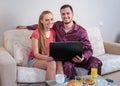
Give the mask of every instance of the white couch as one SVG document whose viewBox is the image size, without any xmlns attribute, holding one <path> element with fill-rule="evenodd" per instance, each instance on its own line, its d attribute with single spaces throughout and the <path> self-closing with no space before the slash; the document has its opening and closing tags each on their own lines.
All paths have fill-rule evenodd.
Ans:
<svg viewBox="0 0 120 86">
<path fill-rule="evenodd" d="M 32 32 L 31 30 L 17 30 L 13 29 L 15 30 L 9 30 L 4 32 L 4 46 L 0 47 L 0 86 L 17 86 L 17 83 L 30 83 L 41 82 L 45 81 L 45 74 L 47 72 L 41 69 L 27 67 L 27 65 L 28 55 L 31 50 L 31 43 L 30 38 L 29 38 Z M 116 43 L 112 43 L 103 41 L 100 31 L 97 27 L 86 27 L 86 29 L 88 33 L 89 38 L 93 48 L 93 56 L 97 57 L 98 58 L 103 62 L 102 71 L 102 75 L 110 73 L 116 71 L 120 72 L 120 44 Z M 86 74 L 87 72 L 87 71 L 85 72 L 85 70 L 80 68 L 76 68 L 78 75 Z M 84 72 L 82 72 L 83 70 Z"/>
</svg>

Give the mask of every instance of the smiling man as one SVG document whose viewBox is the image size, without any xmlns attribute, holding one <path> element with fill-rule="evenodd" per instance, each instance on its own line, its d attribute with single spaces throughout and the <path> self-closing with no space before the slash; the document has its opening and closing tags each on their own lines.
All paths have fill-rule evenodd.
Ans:
<svg viewBox="0 0 120 86">
<path fill-rule="evenodd" d="M 77 56 L 73 58 L 72 61 L 65 61 L 63 62 L 64 68 L 64 72 L 67 76 L 69 78 L 74 78 L 76 75 L 75 66 L 84 68 L 88 70 L 90 75 L 91 65 L 93 64 L 97 64 L 98 66 L 98 74 L 101 74 L 101 70 L 102 62 L 98 59 L 92 56 L 93 53 L 91 45 L 89 40 L 88 37 L 86 30 L 81 26 L 76 23 L 73 19 L 74 13 L 73 14 L 73 9 L 70 5 L 66 4 L 64 5 L 60 8 L 60 12 L 62 21 L 57 21 L 54 25 L 53 27 L 56 32 L 57 38 L 56 36 L 56 41 L 61 42 L 73 41 L 77 41 L 82 42 L 84 46 L 83 48 L 83 52 L 82 57 L 80 57 L 76 55 Z"/>
</svg>

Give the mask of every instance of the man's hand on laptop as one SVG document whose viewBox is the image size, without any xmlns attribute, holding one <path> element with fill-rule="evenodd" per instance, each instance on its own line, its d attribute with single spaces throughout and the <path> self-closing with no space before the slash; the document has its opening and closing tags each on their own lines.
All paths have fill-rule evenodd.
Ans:
<svg viewBox="0 0 120 86">
<path fill-rule="evenodd" d="M 72 61 L 77 62 L 75 63 L 80 63 L 84 60 L 84 56 L 81 57 L 77 56 L 73 58 Z"/>
</svg>

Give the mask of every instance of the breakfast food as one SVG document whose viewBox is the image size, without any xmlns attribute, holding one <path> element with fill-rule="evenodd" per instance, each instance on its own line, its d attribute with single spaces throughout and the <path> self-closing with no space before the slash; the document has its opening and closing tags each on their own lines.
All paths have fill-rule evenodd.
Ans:
<svg viewBox="0 0 120 86">
<path fill-rule="evenodd" d="M 67 86 L 81 86 L 79 81 L 77 80 L 70 80 L 67 84 Z"/>
<path fill-rule="evenodd" d="M 81 83 L 86 84 L 92 85 L 95 84 L 95 80 L 91 78 L 84 78 L 80 80 Z"/>
</svg>

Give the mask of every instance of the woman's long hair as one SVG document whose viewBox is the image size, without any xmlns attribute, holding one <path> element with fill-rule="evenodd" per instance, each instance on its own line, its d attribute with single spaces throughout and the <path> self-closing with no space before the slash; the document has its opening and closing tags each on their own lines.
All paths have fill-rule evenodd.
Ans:
<svg viewBox="0 0 120 86">
<path fill-rule="evenodd" d="M 38 43 L 39 53 L 46 55 L 47 54 L 46 51 L 46 42 L 45 29 L 42 23 L 41 24 L 41 20 L 45 17 L 43 16 L 50 13 L 53 14 L 49 11 L 43 11 L 39 17 L 38 25 L 39 37 Z"/>
</svg>

